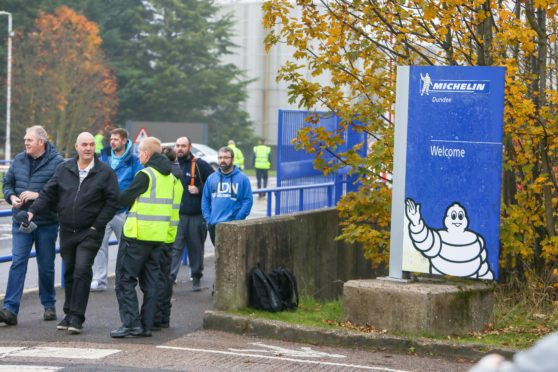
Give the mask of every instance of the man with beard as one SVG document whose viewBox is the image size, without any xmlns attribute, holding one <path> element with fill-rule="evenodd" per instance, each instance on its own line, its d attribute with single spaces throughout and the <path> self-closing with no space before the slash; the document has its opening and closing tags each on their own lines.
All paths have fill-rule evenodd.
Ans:
<svg viewBox="0 0 558 372">
<path fill-rule="evenodd" d="M 200 280 L 203 275 L 204 263 L 204 245 L 207 235 L 207 227 L 202 215 L 201 209 L 202 191 L 206 180 L 213 171 L 212 167 L 208 163 L 201 159 L 196 158 L 191 152 L 191 140 L 187 137 L 181 137 L 176 140 L 175 149 L 176 153 L 183 175 L 181 179 L 184 189 L 180 209 L 180 218 L 177 235 L 173 248 L 172 256 L 171 277 L 171 284 L 175 281 L 179 271 L 181 259 L 186 245 L 187 248 L 194 291 L 201 291 L 201 287 Z"/>
<path fill-rule="evenodd" d="M 247 176 L 242 173 L 234 163 L 234 151 L 228 147 L 224 147 L 218 150 L 219 169 L 208 178 L 203 190 L 202 205 L 202 211 L 204 218 L 207 223 L 211 241 L 215 246 L 215 228 L 218 223 L 237 220 L 244 220 L 249 214 L 251 210 L 253 202 L 252 192 L 250 182 Z"/>
<path fill-rule="evenodd" d="M 128 134 L 126 130 L 122 128 L 117 128 L 111 131 L 110 142 L 110 149 L 104 149 L 101 153 L 101 160 L 112 168 L 116 174 L 120 191 L 121 192 L 129 187 L 136 173 L 143 168 L 137 156 L 133 152 L 132 142 L 128 138 Z M 91 284 L 91 291 L 104 291 L 107 287 L 107 278 L 109 254 L 109 240 L 113 232 L 116 236 L 119 243 L 126 216 L 126 208 L 120 208 L 112 219 L 107 225 L 102 244 L 96 257 L 93 267 L 93 276 Z"/>
</svg>

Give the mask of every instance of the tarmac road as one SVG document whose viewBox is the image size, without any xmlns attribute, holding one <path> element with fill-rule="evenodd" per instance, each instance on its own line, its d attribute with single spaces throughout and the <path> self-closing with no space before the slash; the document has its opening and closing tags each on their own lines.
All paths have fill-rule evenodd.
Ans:
<svg viewBox="0 0 558 372">
<path fill-rule="evenodd" d="M 148 370 L 213 371 L 324 371 L 466 371 L 473 364 L 468 361 L 443 359 L 417 355 L 332 347 L 325 347 L 242 336 L 213 331 L 202 330 L 204 312 L 212 308 L 211 288 L 214 279 L 213 247 L 208 239 L 206 243 L 205 274 L 202 283 L 203 291 L 192 292 L 188 272 L 185 267 L 181 268 L 173 294 L 171 328 L 154 333 L 152 338 L 111 339 L 108 332 L 120 326 L 117 303 L 114 291 L 114 281 L 111 277 L 108 291 L 91 293 L 83 334 L 75 336 L 56 330 L 56 322 L 46 322 L 42 320 L 42 310 L 36 290 L 23 296 L 17 327 L 0 324 L 0 371 L 144 371 Z M 11 249 L 11 240 L 2 238 L 6 231 L 3 226 L 12 224 L 8 220 L 0 220 L 0 254 L 4 255 L 7 249 Z M 256 199 L 251 218 L 265 216 L 265 200 Z M 29 269 L 26 287 L 36 287 L 36 266 L 32 258 Z M 0 290 L 4 290 L 9 264 L 0 264 Z M 57 312 L 62 315 L 63 289 L 57 288 Z M 114 268 L 117 246 L 111 246 L 111 267 Z"/>
<path fill-rule="evenodd" d="M 466 371 L 473 363 L 462 360 L 450 360 L 407 354 L 311 345 L 273 340 L 202 330 L 203 313 L 212 307 L 211 287 L 214 277 L 213 257 L 207 257 L 201 292 L 192 292 L 187 270 L 181 269 L 173 295 L 171 327 L 154 333 L 152 338 L 110 339 L 109 332 L 120 325 L 117 303 L 112 279 L 106 292 L 91 293 L 82 335 L 73 336 L 55 329 L 56 322 L 46 322 L 42 320 L 42 308 L 35 294 L 28 294 L 24 296 L 17 326 L 0 325 L 0 371 L 145 371 L 149 370 L 208 371 L 386 371 L 394 372 L 415 371 Z M 63 299 L 62 289 L 57 288 L 57 298 Z M 60 315 L 62 305 L 60 300 L 56 307 Z"/>
</svg>

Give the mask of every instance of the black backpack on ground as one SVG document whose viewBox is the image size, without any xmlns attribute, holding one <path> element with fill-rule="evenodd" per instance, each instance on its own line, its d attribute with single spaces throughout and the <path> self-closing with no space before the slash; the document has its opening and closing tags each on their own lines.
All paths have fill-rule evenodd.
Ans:
<svg viewBox="0 0 558 372">
<path fill-rule="evenodd" d="M 295 310 L 298 308 L 299 300 L 298 292 L 297 283 L 295 276 L 289 271 L 283 268 L 279 268 L 272 271 L 269 275 L 271 279 L 276 285 L 278 289 L 280 297 L 282 301 L 284 308 L 290 310 Z"/>
<path fill-rule="evenodd" d="M 256 309 L 274 312 L 280 311 L 284 309 L 283 302 L 279 294 L 279 290 L 275 284 L 265 272 L 260 269 L 259 265 L 256 265 L 252 270 L 249 276 L 249 296 L 250 306 Z"/>
</svg>

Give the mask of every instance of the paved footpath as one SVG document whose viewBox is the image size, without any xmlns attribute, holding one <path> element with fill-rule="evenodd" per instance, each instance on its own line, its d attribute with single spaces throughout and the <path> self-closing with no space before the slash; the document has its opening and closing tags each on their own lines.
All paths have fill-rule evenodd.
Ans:
<svg viewBox="0 0 558 372">
<path fill-rule="evenodd" d="M 443 359 L 405 354 L 319 346 L 242 336 L 213 331 L 202 330 L 203 315 L 205 311 L 212 308 L 213 256 L 206 259 L 206 274 L 202 280 L 203 292 L 192 292 L 187 270 L 181 269 L 173 297 L 171 328 L 154 333 L 152 338 L 110 339 L 109 332 L 120 325 L 117 303 L 112 280 L 108 291 L 91 293 L 83 334 L 75 336 L 56 330 L 56 322 L 46 322 L 42 320 L 42 309 L 35 292 L 24 295 L 17 326 L 0 325 L 0 371 L 133 371 L 156 370 L 205 371 L 416 371 L 465 371 L 471 366 L 471 362 L 460 360 L 450 361 Z M 61 314 L 63 292 L 57 289 L 57 311 Z"/>
<path fill-rule="evenodd" d="M 110 339 L 109 332 L 120 324 L 112 277 L 107 291 L 91 293 L 83 334 L 75 336 L 56 330 L 56 322 L 46 322 L 42 320 L 42 309 L 36 292 L 26 293 L 23 298 L 17 326 L 0 325 L 0 371 L 142 371 L 146 370 L 169 371 L 384 371 L 466 371 L 471 365 L 471 361 L 442 359 L 416 355 L 333 347 L 326 347 L 230 334 L 202 329 L 204 311 L 212 309 L 211 289 L 214 279 L 214 265 L 213 248 L 209 241 L 206 246 L 206 269 L 201 292 L 192 292 L 187 268 L 182 267 L 174 290 L 171 323 L 171 328 L 154 333 L 152 338 Z M 60 317 L 62 313 L 63 290 L 57 287 L 57 310 Z M 257 198 L 255 212 L 260 213 L 266 202 Z M 33 264 L 29 271 L 36 270 Z"/>
</svg>

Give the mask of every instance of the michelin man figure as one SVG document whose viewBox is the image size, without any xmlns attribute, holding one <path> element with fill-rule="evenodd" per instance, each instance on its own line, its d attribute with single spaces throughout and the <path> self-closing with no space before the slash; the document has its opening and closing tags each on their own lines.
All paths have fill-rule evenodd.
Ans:
<svg viewBox="0 0 558 372">
<path fill-rule="evenodd" d="M 495 279 L 487 261 L 487 253 L 483 237 L 477 233 L 468 229 L 469 222 L 466 211 L 463 206 L 456 202 L 452 204 L 447 208 L 444 219 L 444 229 L 435 230 L 427 226 L 421 215 L 420 205 L 411 199 L 407 199 L 405 211 L 409 222 L 409 235 L 415 248 L 430 261 L 430 274 L 442 274 L 463 277 L 486 279 Z"/>
<path fill-rule="evenodd" d="M 424 94 L 429 95 L 429 91 L 430 87 L 432 84 L 432 80 L 428 73 L 426 73 L 424 77 L 421 73 L 420 75 L 422 83 L 421 93 L 420 93 L 422 97 Z"/>
</svg>

